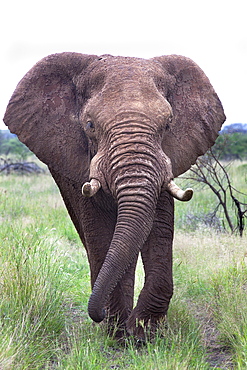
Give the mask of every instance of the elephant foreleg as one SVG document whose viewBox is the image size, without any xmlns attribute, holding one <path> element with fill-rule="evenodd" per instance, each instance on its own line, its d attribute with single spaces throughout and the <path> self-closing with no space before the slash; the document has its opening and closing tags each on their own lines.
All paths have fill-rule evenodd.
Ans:
<svg viewBox="0 0 247 370">
<path fill-rule="evenodd" d="M 138 299 L 137 305 L 132 312 L 127 322 L 127 329 L 129 333 L 134 335 L 140 339 L 145 339 L 146 333 L 155 331 L 159 322 L 165 319 L 171 297 L 173 292 L 172 269 L 172 248 L 173 236 L 174 208 L 173 199 L 167 192 L 163 192 L 160 197 L 157 206 L 154 224 L 148 239 L 143 247 L 141 253 L 144 266 L 145 276 L 145 283 Z"/>
</svg>

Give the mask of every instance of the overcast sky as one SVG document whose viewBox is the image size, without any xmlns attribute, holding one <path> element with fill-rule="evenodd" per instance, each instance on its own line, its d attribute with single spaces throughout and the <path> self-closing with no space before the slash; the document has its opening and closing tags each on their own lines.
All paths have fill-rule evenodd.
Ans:
<svg viewBox="0 0 247 370">
<path fill-rule="evenodd" d="M 0 128 L 6 128 L 2 121 L 6 106 L 18 82 L 31 67 L 39 60 L 49 54 L 66 51 L 73 51 L 88 54 L 107 54 L 148 58 L 168 54 L 180 54 L 191 58 L 202 68 L 209 78 L 222 102 L 227 116 L 227 123 L 247 123 L 247 23 L 246 0 L 120 0 L 62 0 L 15 0 L 5 1 L 1 6 L 1 74 L 1 86 L 0 107 L 1 113 Z"/>
</svg>

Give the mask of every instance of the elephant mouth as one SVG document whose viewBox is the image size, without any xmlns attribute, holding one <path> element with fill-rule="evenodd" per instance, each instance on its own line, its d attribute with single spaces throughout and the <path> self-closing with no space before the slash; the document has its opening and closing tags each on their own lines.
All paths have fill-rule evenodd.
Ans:
<svg viewBox="0 0 247 370">
<path fill-rule="evenodd" d="M 176 199 L 180 201 L 190 201 L 193 196 L 193 189 L 189 188 L 183 190 L 172 180 L 171 179 L 165 187 L 165 190 L 172 196 Z M 101 185 L 100 181 L 94 178 L 93 178 L 88 182 L 84 183 L 82 187 L 82 195 L 86 197 L 91 197 L 95 195 L 101 187 Z"/>
</svg>

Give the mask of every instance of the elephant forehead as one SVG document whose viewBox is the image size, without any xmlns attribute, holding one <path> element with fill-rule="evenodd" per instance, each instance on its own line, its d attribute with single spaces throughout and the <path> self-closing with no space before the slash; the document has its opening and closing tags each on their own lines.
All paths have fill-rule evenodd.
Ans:
<svg viewBox="0 0 247 370">
<path fill-rule="evenodd" d="M 171 114 L 171 108 L 164 95 L 159 89 L 155 82 L 165 77 L 161 72 L 158 65 L 148 60 L 135 58 L 115 57 L 108 56 L 97 61 L 95 65 L 91 70 L 89 84 L 90 94 L 91 98 L 87 105 L 87 111 L 92 114 L 92 117 L 104 114 L 116 114 L 127 111 L 139 112 L 148 114 L 156 112 L 158 116 L 164 116 Z"/>
<path fill-rule="evenodd" d="M 139 60 L 133 58 L 133 60 L 129 59 L 122 64 L 121 60 L 115 62 L 111 65 L 109 65 L 107 76 L 110 80 L 115 80 L 120 83 L 124 83 L 125 81 L 142 84 L 145 82 L 151 81 L 154 74 L 154 72 L 151 67 L 150 63 L 144 60 Z"/>
<path fill-rule="evenodd" d="M 157 62 L 156 64 L 151 60 L 143 59 L 139 58 L 125 57 L 115 57 L 107 55 L 99 58 L 93 63 L 89 66 L 89 78 L 91 84 L 95 84 L 102 83 L 102 81 L 111 81 L 111 83 L 123 83 L 125 80 L 130 81 L 141 82 L 146 79 L 149 80 L 150 78 L 160 76 L 164 77 L 164 71 Z"/>
<path fill-rule="evenodd" d="M 111 85 L 105 87 L 102 91 L 96 94 L 89 100 L 87 105 L 84 109 L 84 113 L 100 122 L 107 122 L 110 118 L 119 121 L 132 121 L 136 119 L 144 120 L 146 119 L 158 122 L 161 119 L 163 123 L 163 117 L 169 117 L 172 113 L 172 109 L 168 101 L 161 95 L 157 89 L 150 91 L 150 89 L 141 89 L 135 86 L 132 88 L 129 86 L 123 89 L 118 85 Z"/>
<path fill-rule="evenodd" d="M 159 92 L 156 85 L 153 77 L 144 69 L 132 65 L 130 66 L 119 66 L 115 69 L 111 69 L 107 75 L 105 79 L 104 87 L 102 91 L 103 96 L 107 99 L 114 100 L 114 98 L 118 100 L 121 99 L 124 101 L 133 101 L 134 105 L 138 105 L 146 99 L 150 101 L 159 99 Z"/>
</svg>

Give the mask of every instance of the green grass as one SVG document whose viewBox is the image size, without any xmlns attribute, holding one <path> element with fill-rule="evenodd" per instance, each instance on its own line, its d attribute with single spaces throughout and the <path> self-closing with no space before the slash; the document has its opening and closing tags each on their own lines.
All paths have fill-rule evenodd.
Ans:
<svg viewBox="0 0 247 370">
<path fill-rule="evenodd" d="M 179 370 L 224 368 L 243 369 L 247 368 L 247 244 L 246 232 L 243 238 L 215 231 L 202 224 L 197 228 L 181 227 L 188 214 L 202 213 L 210 211 L 210 193 L 205 190 L 195 194 L 195 200 L 187 204 L 176 202 L 176 226 L 174 246 L 174 278 L 175 292 L 169 309 L 167 323 L 160 328 L 159 334 L 153 342 L 140 347 L 129 338 L 125 344 L 119 344 L 107 335 L 104 325 L 94 325 L 87 315 L 87 303 L 90 292 L 89 270 L 85 252 L 77 234 L 69 218 L 56 186 L 51 177 L 45 174 L 36 176 L 0 176 L 0 370 L 25 369 L 56 369 L 60 370 L 85 369 L 179 369 Z M 237 163 L 232 170 L 238 186 L 246 187 L 246 173 L 243 169 L 244 164 Z M 139 260 L 136 276 L 136 296 L 141 289 L 143 282 L 143 269 Z"/>
</svg>

